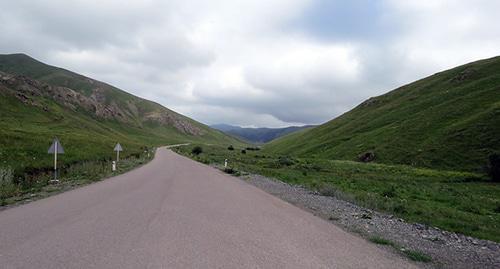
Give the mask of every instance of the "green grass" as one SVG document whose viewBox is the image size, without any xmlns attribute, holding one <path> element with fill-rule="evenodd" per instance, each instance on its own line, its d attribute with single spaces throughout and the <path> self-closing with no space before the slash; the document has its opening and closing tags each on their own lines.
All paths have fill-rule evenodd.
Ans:
<svg viewBox="0 0 500 269">
<path fill-rule="evenodd" d="M 402 165 L 369 164 L 347 161 L 301 158 L 268 154 L 262 151 L 248 151 L 243 155 L 238 147 L 231 151 L 225 147 L 213 145 L 211 146 L 200 144 L 204 152 L 194 157 L 191 152 L 196 143 L 189 146 L 177 149 L 180 153 L 207 164 L 223 165 L 224 159 L 228 159 L 229 168 L 239 172 L 248 172 L 276 178 L 288 183 L 301 185 L 313 190 L 342 199 L 354 202 L 362 206 L 396 215 L 410 222 L 422 223 L 443 229 L 493 241 L 500 242 L 500 214 L 498 208 L 500 204 L 500 184 L 491 183 L 484 175 L 467 172 L 463 172 L 418 168 Z"/>
<path fill-rule="evenodd" d="M 116 172 L 111 170 L 111 161 L 86 161 L 72 164 L 67 166 L 60 170 L 58 178 L 60 182 L 56 184 L 49 183 L 53 178 L 53 171 L 47 171 L 33 175 L 25 175 L 22 182 L 16 184 L 15 179 L 12 174 L 8 177 L 4 177 L 9 169 L 4 168 L 0 168 L 0 206 L 18 203 L 25 200 L 40 199 L 75 187 L 92 183 L 106 178 L 124 173 L 149 162 L 154 156 L 154 149 L 149 154 L 145 153 L 121 159 L 118 163 Z"/>
<path fill-rule="evenodd" d="M 369 238 L 369 242 L 370 241 L 376 244 L 390 246 L 407 257 L 408 258 L 414 261 L 421 262 L 428 262 L 432 261 L 432 258 L 424 253 L 418 251 L 406 249 L 401 247 L 397 244 L 391 241 L 381 237 L 377 236 L 374 236 Z"/>
<path fill-rule="evenodd" d="M 417 251 L 404 249 L 405 250 L 401 250 L 408 258 L 414 261 L 421 262 L 429 262 L 432 260 L 431 257 L 421 252 Z"/>
<path fill-rule="evenodd" d="M 391 241 L 381 237 L 375 236 L 374 237 L 370 237 L 369 240 L 370 241 L 376 244 L 383 245 L 387 245 L 394 246 L 395 244 Z"/>
<path fill-rule="evenodd" d="M 379 163 L 394 164 L 403 164 L 421 167 L 478 172 L 482 172 L 489 154 L 500 151 L 500 56 L 472 63 L 439 73 L 399 88 L 386 94 L 370 99 L 348 112 L 316 128 L 292 134 L 276 140 L 264 146 L 265 152 L 286 155 L 292 155 L 310 158 L 356 160 L 359 155 L 371 151 L 375 153 L 375 161 Z"/>
</svg>

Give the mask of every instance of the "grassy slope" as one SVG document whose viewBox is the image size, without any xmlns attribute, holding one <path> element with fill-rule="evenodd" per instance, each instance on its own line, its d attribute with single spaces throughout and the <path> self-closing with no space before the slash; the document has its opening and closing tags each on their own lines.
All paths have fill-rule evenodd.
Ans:
<svg viewBox="0 0 500 269">
<path fill-rule="evenodd" d="M 76 112 L 65 108 L 48 98 L 36 97 L 51 109 L 47 112 L 33 106 L 25 105 L 14 98 L 0 93 L 0 167 L 8 166 L 14 168 L 17 173 L 34 169 L 46 169 L 52 166 L 52 158 L 46 152 L 54 136 L 58 136 L 66 150 L 66 154 L 59 159 L 62 165 L 88 160 L 108 159 L 114 156 L 112 149 L 117 140 L 125 147 L 124 156 L 142 151 L 144 146 L 153 146 L 177 143 L 192 142 L 238 145 L 242 143 L 209 127 L 177 114 L 153 102 L 136 97 L 106 84 L 94 80 L 92 86 L 87 78 L 63 69 L 46 65 L 24 55 L 0 55 L 0 70 L 11 73 L 24 75 L 53 85 L 69 87 L 86 94 L 90 94 L 90 89 L 98 83 L 106 89 L 106 94 L 123 107 L 126 101 L 136 102 L 141 110 L 133 121 L 125 123 L 109 120 L 98 119 L 84 112 Z M 142 115 L 147 112 L 163 110 L 173 113 L 205 131 L 204 135 L 198 136 L 185 134 L 170 126 L 161 126 L 147 123 L 139 124 Z"/>
<path fill-rule="evenodd" d="M 500 151 L 500 57 L 475 62 L 433 75 L 397 89 L 381 96 L 372 98 L 350 111 L 327 123 L 308 131 L 295 133 L 276 140 L 264 147 L 268 153 L 290 154 L 305 157 L 354 160 L 359 154 L 369 151 L 375 151 L 377 162 L 384 163 L 407 164 L 416 166 L 474 171 L 478 171 L 486 164 L 487 156 L 494 151 Z"/>
<path fill-rule="evenodd" d="M 88 78 L 79 74 L 57 67 L 48 65 L 38 61 L 24 54 L 10 54 L 8 55 L 0 55 L 0 71 L 12 74 L 23 75 L 51 85 L 67 87 L 77 91 L 87 96 L 90 96 L 93 88 L 99 88 L 103 89 L 107 102 L 111 101 L 115 102 L 124 110 L 129 113 L 128 115 L 133 117 L 136 123 L 140 126 L 141 118 L 146 114 L 152 112 L 158 112 L 165 111 L 181 118 L 210 133 L 212 137 L 215 133 L 219 137 L 223 137 L 220 132 L 215 132 L 209 127 L 177 113 L 162 106 L 154 102 L 140 98 L 108 84 Z M 136 103 L 139 108 L 138 114 L 129 110 L 128 102 Z M 132 124 L 135 122 L 129 122 Z"/>
</svg>

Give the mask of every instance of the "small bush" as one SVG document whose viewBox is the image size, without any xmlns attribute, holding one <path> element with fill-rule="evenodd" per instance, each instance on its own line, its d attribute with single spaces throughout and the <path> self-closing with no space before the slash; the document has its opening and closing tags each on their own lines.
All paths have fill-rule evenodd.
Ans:
<svg viewBox="0 0 500 269">
<path fill-rule="evenodd" d="M 388 198 L 393 198 L 397 196 L 397 192 L 395 187 L 392 184 L 391 187 L 382 192 L 382 196 Z"/>
<path fill-rule="evenodd" d="M 241 151 L 242 154 L 246 154 L 246 150 L 244 149 L 242 150 Z"/>
<path fill-rule="evenodd" d="M 227 149 L 231 151 L 235 149 L 234 148 L 231 144 Z"/>
<path fill-rule="evenodd" d="M 375 158 L 375 153 L 373 151 L 370 151 L 363 153 L 358 156 L 358 161 L 368 163 L 368 162 L 372 162 Z"/>
<path fill-rule="evenodd" d="M 253 151 L 257 151 L 261 149 L 258 147 L 247 147 L 246 150 Z"/>
<path fill-rule="evenodd" d="M 491 179 L 495 182 L 500 182 L 500 153 L 496 153 L 489 156 L 489 173 L 491 177 Z"/>
<path fill-rule="evenodd" d="M 192 154 L 197 155 L 201 154 L 203 151 L 202 147 L 200 146 L 195 146 L 191 151 Z"/>
<path fill-rule="evenodd" d="M 294 160 L 288 157 L 283 157 L 283 156 L 278 159 L 278 164 L 280 167 L 285 166 L 290 166 L 294 164 Z"/>
<path fill-rule="evenodd" d="M 494 210 L 495 213 L 500 213 L 500 205 L 497 205 L 497 206 Z"/>
</svg>

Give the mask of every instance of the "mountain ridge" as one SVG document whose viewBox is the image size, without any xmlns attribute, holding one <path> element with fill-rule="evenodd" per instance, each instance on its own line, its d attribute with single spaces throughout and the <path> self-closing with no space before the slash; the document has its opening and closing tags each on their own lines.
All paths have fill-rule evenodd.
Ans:
<svg viewBox="0 0 500 269">
<path fill-rule="evenodd" d="M 311 128 L 315 125 L 291 126 L 279 128 L 274 128 L 260 127 L 256 128 L 244 127 L 226 124 L 214 124 L 209 126 L 215 129 L 217 129 L 229 135 L 231 135 L 249 142 L 254 143 L 261 144 L 266 143 L 278 138 L 289 134 L 298 131 Z"/>
</svg>

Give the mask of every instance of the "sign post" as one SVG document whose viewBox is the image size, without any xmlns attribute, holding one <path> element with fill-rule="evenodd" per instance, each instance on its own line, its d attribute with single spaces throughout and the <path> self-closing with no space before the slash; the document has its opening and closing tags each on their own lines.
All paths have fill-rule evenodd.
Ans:
<svg viewBox="0 0 500 269">
<path fill-rule="evenodd" d="M 52 145 L 49 147 L 48 152 L 50 154 L 54 154 L 54 182 L 58 182 L 57 175 L 57 154 L 64 154 L 64 149 L 61 144 L 58 138 L 54 138 Z"/>
<path fill-rule="evenodd" d="M 122 150 L 123 152 L 123 149 L 121 145 L 119 144 L 121 143 L 117 143 L 114 148 L 114 152 L 115 151 L 117 152 L 117 156 L 116 160 L 117 164 L 119 160 L 119 154 Z"/>
</svg>

